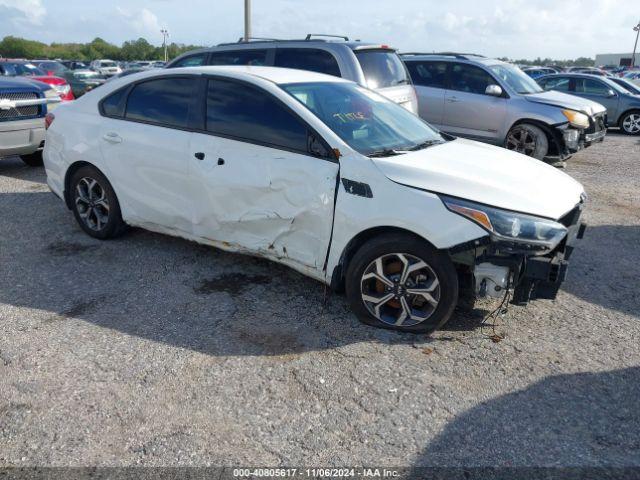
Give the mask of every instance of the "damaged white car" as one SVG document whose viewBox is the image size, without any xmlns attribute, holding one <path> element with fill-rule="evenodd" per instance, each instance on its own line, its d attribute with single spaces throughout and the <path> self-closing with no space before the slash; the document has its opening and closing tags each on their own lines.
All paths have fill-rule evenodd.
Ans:
<svg viewBox="0 0 640 480">
<path fill-rule="evenodd" d="M 83 230 L 97 239 L 113 238 L 131 225 L 281 262 L 338 290 L 344 289 L 355 313 L 367 324 L 411 332 L 430 332 L 448 321 L 461 294 L 500 296 L 512 289 L 515 303 L 524 303 L 533 298 L 554 298 L 564 277 L 574 241 L 585 231 L 580 219 L 584 198 L 583 187 L 561 171 L 525 156 L 500 148 L 443 135 L 400 106 L 374 92 L 343 79 L 305 71 L 262 67 L 196 67 L 145 72 L 115 80 L 56 110 L 46 136 L 44 159 L 49 187 L 70 207 Z"/>
</svg>

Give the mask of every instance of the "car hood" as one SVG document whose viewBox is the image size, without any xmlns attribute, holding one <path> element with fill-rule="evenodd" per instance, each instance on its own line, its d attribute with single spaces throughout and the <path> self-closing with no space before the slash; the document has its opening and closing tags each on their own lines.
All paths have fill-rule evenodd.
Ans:
<svg viewBox="0 0 640 480">
<path fill-rule="evenodd" d="M 545 104 L 562 108 L 566 108 L 577 111 L 583 112 L 591 116 L 605 112 L 606 108 L 602 105 L 596 102 L 573 95 L 563 93 L 554 91 L 548 91 L 544 92 L 524 95 L 525 99 L 531 102 Z"/>
<path fill-rule="evenodd" d="M 547 218 L 558 219 L 578 204 L 584 191 L 582 185 L 563 172 L 541 161 L 498 147 L 463 139 L 457 139 L 447 143 L 396 156 L 372 159 L 386 177 L 399 184 L 482 203 L 488 205 Z"/>
<path fill-rule="evenodd" d="M 51 88 L 47 85 L 42 83 L 28 78 L 22 77 L 2 77 L 0 80 L 0 93 L 4 90 L 9 90 L 14 91 L 18 90 L 33 91 L 35 90 L 44 93 Z"/>
</svg>

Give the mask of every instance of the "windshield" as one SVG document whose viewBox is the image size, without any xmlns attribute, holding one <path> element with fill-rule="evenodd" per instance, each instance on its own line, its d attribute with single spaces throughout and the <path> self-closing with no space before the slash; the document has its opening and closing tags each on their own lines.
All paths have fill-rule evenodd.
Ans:
<svg viewBox="0 0 640 480">
<path fill-rule="evenodd" d="M 11 63 L 7 62 L 3 62 L 2 65 L 5 75 L 12 76 L 46 76 L 45 72 L 40 69 L 33 64 Z"/>
<path fill-rule="evenodd" d="M 52 71 L 56 73 L 63 73 L 68 70 L 63 64 L 56 62 L 43 62 L 39 64 L 39 68 L 45 71 Z"/>
<path fill-rule="evenodd" d="M 354 52 L 362 68 L 368 88 L 373 89 L 396 86 L 411 83 L 404 65 L 396 52 L 392 50 L 356 50 Z"/>
<path fill-rule="evenodd" d="M 393 155 L 406 150 L 424 148 L 434 143 L 441 143 L 445 140 L 437 131 L 402 107 L 376 93 L 351 83 L 316 82 L 282 85 L 281 87 L 305 106 L 352 148 L 365 155 L 375 154 L 380 156 Z"/>
<path fill-rule="evenodd" d="M 117 66 L 115 62 L 111 61 L 101 61 L 99 64 L 100 67 L 115 67 Z"/>
<path fill-rule="evenodd" d="M 495 75 L 517 93 L 520 94 L 526 94 L 539 93 L 543 91 L 541 87 L 530 77 L 524 73 L 521 69 L 514 65 L 508 64 L 498 64 L 489 67 L 493 73 Z"/>
</svg>

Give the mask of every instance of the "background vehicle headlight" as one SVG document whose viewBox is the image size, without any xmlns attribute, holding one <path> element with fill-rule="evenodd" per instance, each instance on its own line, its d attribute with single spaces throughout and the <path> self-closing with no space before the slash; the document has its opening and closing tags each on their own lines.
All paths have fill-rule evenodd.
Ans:
<svg viewBox="0 0 640 480">
<path fill-rule="evenodd" d="M 564 109 L 566 110 L 562 110 L 563 115 L 567 118 L 570 124 L 575 127 L 587 129 L 590 126 L 589 121 L 589 117 L 582 113 L 572 110 L 568 110 Z"/>
<path fill-rule="evenodd" d="M 441 196 L 442 201 L 449 210 L 473 221 L 489 232 L 494 239 L 521 243 L 541 247 L 546 251 L 553 250 L 566 235 L 568 230 L 564 225 L 549 219 L 518 213 L 487 206 L 464 200 L 449 197 Z"/>
</svg>

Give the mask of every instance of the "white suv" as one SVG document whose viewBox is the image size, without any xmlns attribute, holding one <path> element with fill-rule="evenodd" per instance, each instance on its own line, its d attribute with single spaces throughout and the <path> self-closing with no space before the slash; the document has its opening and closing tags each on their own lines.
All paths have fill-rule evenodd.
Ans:
<svg viewBox="0 0 640 480">
<path fill-rule="evenodd" d="M 109 77 L 117 75 L 123 72 L 122 70 L 115 61 L 103 59 L 104 60 L 95 60 L 90 63 L 90 68 L 95 71 L 104 76 Z"/>
<path fill-rule="evenodd" d="M 195 67 L 176 70 L 148 71 L 117 79 L 58 109 L 47 133 L 44 156 L 49 187 L 68 205 L 85 233 L 100 239 L 113 238 L 132 225 L 229 250 L 269 258 L 338 289 L 343 287 L 358 318 L 371 325 L 413 332 L 430 332 L 450 318 L 461 290 L 499 297 L 514 289 L 515 301 L 525 302 L 532 297 L 553 298 L 564 277 L 573 242 L 581 233 L 582 186 L 564 173 L 528 157 L 499 148 L 443 135 L 403 108 L 369 89 L 336 77 L 299 70 L 264 67 Z"/>
</svg>

